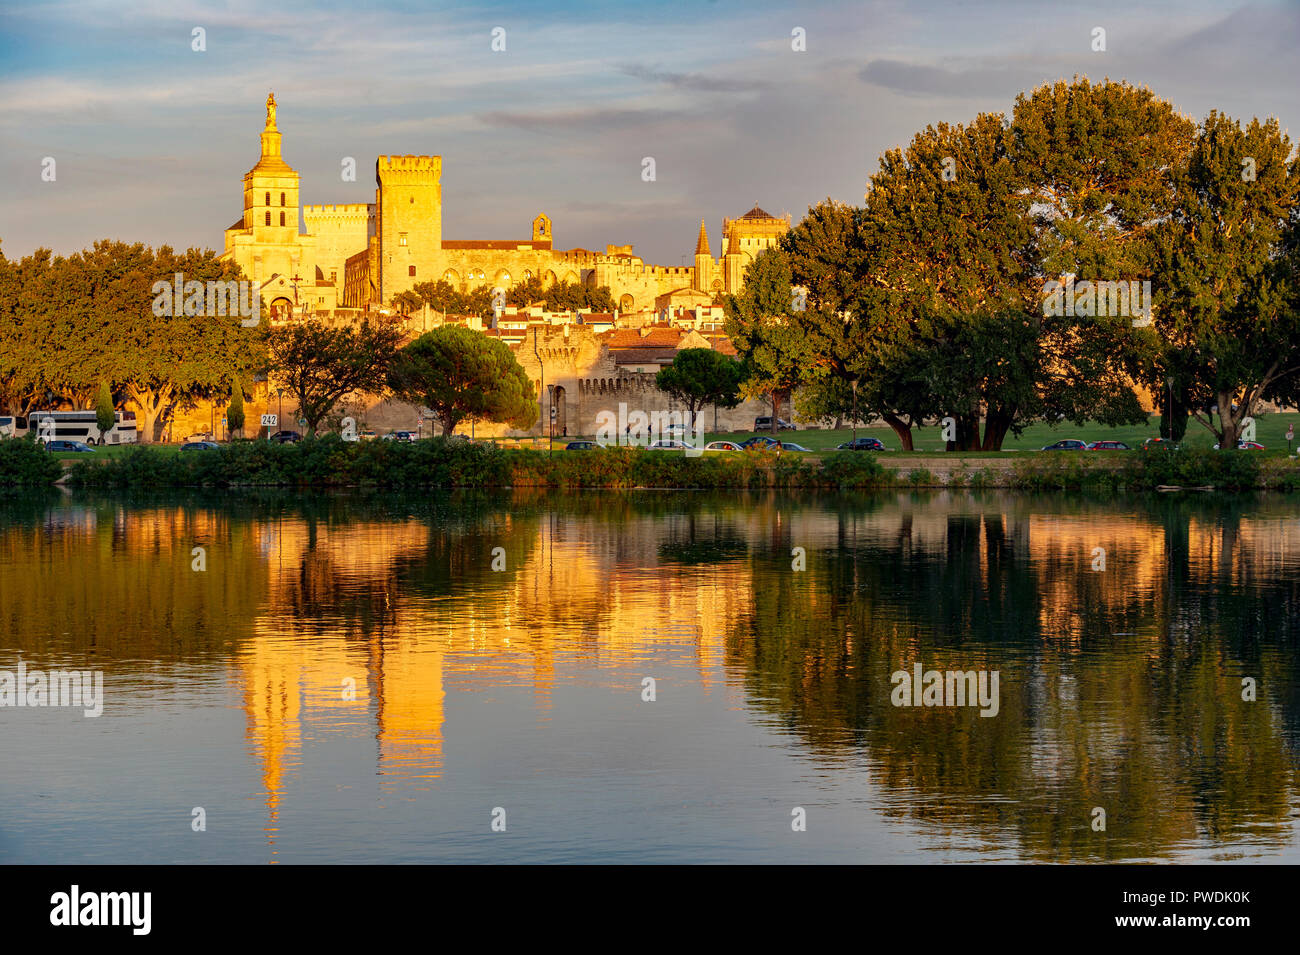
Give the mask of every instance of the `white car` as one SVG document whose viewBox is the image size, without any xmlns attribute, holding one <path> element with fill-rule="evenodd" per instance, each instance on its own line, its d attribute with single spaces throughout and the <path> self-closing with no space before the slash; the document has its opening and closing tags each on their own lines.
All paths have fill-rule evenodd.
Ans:
<svg viewBox="0 0 1300 955">
<path fill-rule="evenodd" d="M 653 442 L 647 446 L 647 450 L 689 450 L 690 446 L 681 441 L 672 439 L 665 439 Z"/>
</svg>

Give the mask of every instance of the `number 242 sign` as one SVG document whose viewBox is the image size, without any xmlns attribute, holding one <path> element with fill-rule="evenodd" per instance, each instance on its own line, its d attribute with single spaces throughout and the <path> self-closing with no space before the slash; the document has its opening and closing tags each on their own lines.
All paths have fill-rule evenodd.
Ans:
<svg viewBox="0 0 1300 955">
<path fill-rule="evenodd" d="M 263 414 L 261 417 L 261 425 L 267 427 L 275 427 L 278 423 L 278 416 L 275 414 Z"/>
</svg>

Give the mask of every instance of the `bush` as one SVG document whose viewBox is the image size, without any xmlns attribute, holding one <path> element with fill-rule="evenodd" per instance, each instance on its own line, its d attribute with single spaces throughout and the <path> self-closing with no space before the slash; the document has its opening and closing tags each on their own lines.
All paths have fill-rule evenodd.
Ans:
<svg viewBox="0 0 1300 955">
<path fill-rule="evenodd" d="M 0 486 L 23 487 L 51 485 L 63 475 L 61 462 L 30 437 L 20 438 L 0 439 Z"/>
</svg>

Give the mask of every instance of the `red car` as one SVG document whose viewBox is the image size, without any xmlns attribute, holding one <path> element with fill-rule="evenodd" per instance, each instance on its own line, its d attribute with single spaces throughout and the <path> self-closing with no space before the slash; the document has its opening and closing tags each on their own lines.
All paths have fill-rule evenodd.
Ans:
<svg viewBox="0 0 1300 955">
<path fill-rule="evenodd" d="M 1116 440 L 1103 440 L 1093 442 L 1088 446 L 1089 450 L 1132 450 L 1127 444 Z"/>
</svg>

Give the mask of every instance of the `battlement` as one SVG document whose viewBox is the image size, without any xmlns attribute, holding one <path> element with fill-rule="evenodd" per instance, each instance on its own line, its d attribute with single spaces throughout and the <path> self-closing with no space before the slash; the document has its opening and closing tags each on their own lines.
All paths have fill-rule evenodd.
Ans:
<svg viewBox="0 0 1300 955">
<path fill-rule="evenodd" d="M 403 183 L 436 182 L 441 176 L 441 157 L 409 155 L 397 156 L 381 156 L 376 159 L 376 175 L 378 183 Z"/>
<path fill-rule="evenodd" d="M 368 216 L 374 213 L 374 204 L 360 203 L 358 204 L 318 205 L 308 205 L 303 207 L 304 214 L 322 218 L 330 217 L 347 218 L 358 216 Z"/>
</svg>

